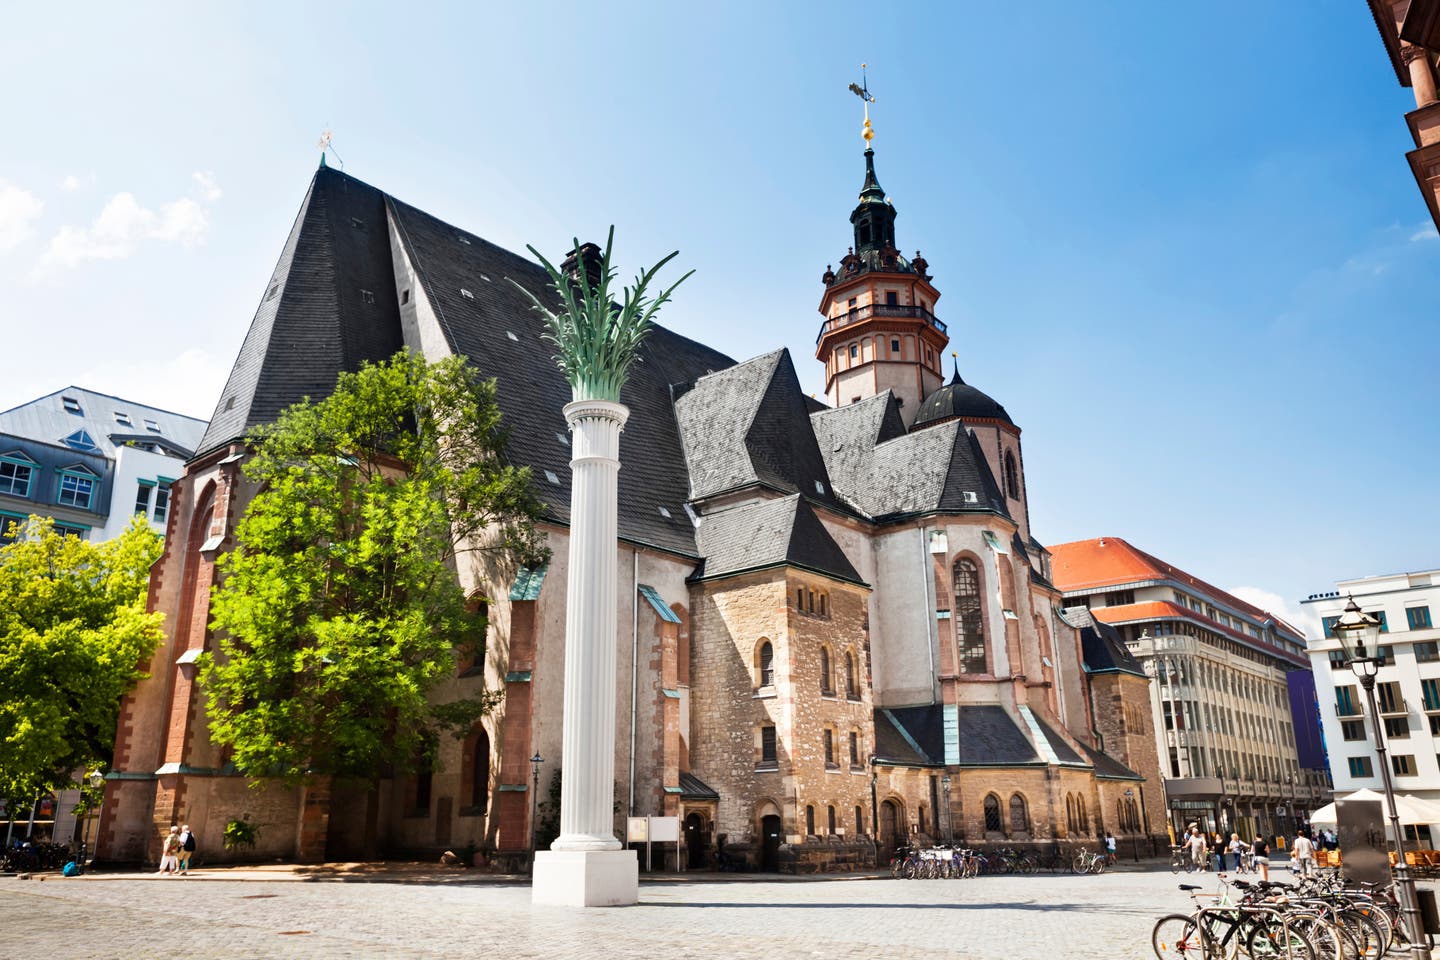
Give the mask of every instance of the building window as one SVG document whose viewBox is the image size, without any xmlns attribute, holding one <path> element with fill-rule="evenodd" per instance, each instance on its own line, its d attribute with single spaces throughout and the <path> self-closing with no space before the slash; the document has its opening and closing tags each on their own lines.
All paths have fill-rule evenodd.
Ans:
<svg viewBox="0 0 1440 960">
<path fill-rule="evenodd" d="M 1348 663 L 1344 650 L 1333 650 L 1328 653 L 1329 664 L 1332 670 L 1339 670 L 1348 669 Z"/>
<path fill-rule="evenodd" d="M 16 542 L 20 533 L 24 518 L 0 513 L 0 547 Z"/>
<path fill-rule="evenodd" d="M 820 692 L 824 695 L 833 696 L 834 692 L 829 648 L 822 646 L 820 650 L 820 668 L 821 672 L 820 685 Z"/>
<path fill-rule="evenodd" d="M 987 673 L 988 667 L 983 626 L 983 607 L 978 569 L 973 561 L 962 556 L 955 562 L 954 571 L 952 619 L 960 652 L 961 673 L 974 674 Z"/>
<path fill-rule="evenodd" d="M 74 398 L 66 396 L 62 396 L 62 405 L 65 412 L 78 416 L 83 416 L 83 411 L 78 400 Z"/>
<path fill-rule="evenodd" d="M 901 355 L 901 342 L 899 338 L 892 338 L 890 342 L 890 347 L 892 354 L 897 357 Z"/>
<path fill-rule="evenodd" d="M 84 452 L 96 452 L 100 449 L 91 436 L 84 430 L 78 430 L 62 438 L 61 442 L 74 449 Z"/>
<path fill-rule="evenodd" d="M 986 832 L 1001 832 L 1002 826 L 999 798 L 993 794 L 988 794 L 983 801 L 984 828 Z"/>
<path fill-rule="evenodd" d="M 858 733 L 853 731 L 848 735 L 849 749 L 849 761 L 852 769 L 859 769 L 861 765 L 860 760 L 858 740 Z"/>
<path fill-rule="evenodd" d="M 161 428 L 155 420 L 145 419 L 144 423 L 146 430 L 150 432 L 161 433 Z"/>
<path fill-rule="evenodd" d="M 1427 678 L 1421 680 L 1423 704 L 1426 711 L 1435 711 L 1440 710 L 1440 679 L 1432 678 Z"/>
<path fill-rule="evenodd" d="M 415 799 L 413 810 L 416 816 L 429 816 L 433 789 L 433 773 L 427 761 L 415 775 Z"/>
<path fill-rule="evenodd" d="M 477 814 L 483 814 L 487 806 L 490 771 L 490 745 L 487 733 L 482 729 L 478 733 L 470 758 L 472 774 L 470 804 Z"/>
<path fill-rule="evenodd" d="M 1363 720 L 1342 720 L 1340 724 L 1343 739 L 1347 741 L 1361 741 L 1365 739 L 1364 725 Z"/>
<path fill-rule="evenodd" d="M 1339 620 L 1338 616 L 1322 617 L 1322 631 L 1325 638 L 1335 639 L 1339 638 L 1334 628 Z"/>
<path fill-rule="evenodd" d="M 1440 736 L 1440 714 L 1430 715 L 1429 720 L 1430 733 L 1432 737 Z M 1 517 L 0 521 L 4 521 Z"/>
<path fill-rule="evenodd" d="M 61 473 L 60 486 L 57 502 L 62 505 L 74 506 L 86 510 L 90 508 L 93 496 L 94 482 L 92 477 L 69 473 Z"/>
<path fill-rule="evenodd" d="M 1020 493 L 1016 460 L 1012 451 L 1007 450 L 1004 455 L 1002 469 L 1007 496 L 1012 499 L 1019 499 Z"/>
<path fill-rule="evenodd" d="M 858 358 L 859 348 L 857 344 L 851 344 L 849 347 L 849 356 L 852 360 Z"/>
<path fill-rule="evenodd" d="M 885 291 L 885 306 L 898 306 L 898 294 L 893 291 Z"/>
<path fill-rule="evenodd" d="M 767 765 L 777 765 L 776 729 L 773 725 L 761 726 L 761 752 L 760 763 Z"/>
<path fill-rule="evenodd" d="M 54 533 L 63 537 L 72 536 L 82 540 L 88 540 L 89 528 L 68 525 L 59 523 L 54 523 L 53 528 Z"/>
<path fill-rule="evenodd" d="M 826 769 L 838 769 L 838 764 L 835 760 L 834 741 L 834 732 L 828 728 L 823 731 L 824 760 Z"/>
<path fill-rule="evenodd" d="M 1115 591 L 1104 594 L 1105 606 L 1116 606 L 1129 605 L 1134 603 L 1134 594 L 1133 590 L 1127 590 L 1123 591 Z"/>
<path fill-rule="evenodd" d="M 1410 737 L 1410 730 L 1408 717 L 1404 716 L 1385 718 L 1384 723 L 1386 735 L 1388 739 L 1404 739 Z"/>
<path fill-rule="evenodd" d="M 1429 606 L 1424 607 L 1412 607 L 1406 609 L 1407 623 L 1410 630 L 1427 629 L 1433 626 Z M 1429 644 L 1433 650 L 1435 644 Z"/>
<path fill-rule="evenodd" d="M 1379 709 L 1382 714 L 1389 713 L 1402 713 L 1406 711 L 1405 703 L 1401 694 L 1399 683 L 1393 681 L 1376 684 L 1376 692 L 1379 705 Z"/>
<path fill-rule="evenodd" d="M 1391 754 L 1392 772 L 1397 776 L 1416 776 L 1416 767 L 1413 755 L 1405 755 Z"/>
<path fill-rule="evenodd" d="M 758 686 L 763 687 L 774 686 L 773 647 L 768 640 L 762 642 L 757 652 L 757 672 Z"/>
<path fill-rule="evenodd" d="M 150 501 L 152 489 L 152 485 L 141 481 L 138 486 L 134 509 L 134 513 L 139 515 L 148 517 L 150 509 Z"/>
<path fill-rule="evenodd" d="M 1360 778 L 1367 778 L 1373 776 L 1373 770 L 1371 759 L 1367 757 L 1349 757 L 1348 762 L 1349 772 L 1351 777 Z"/>
<path fill-rule="evenodd" d="M 832 804 L 827 807 L 827 818 L 828 834 L 832 835 L 836 834 L 837 826 L 836 809 Z"/>
<path fill-rule="evenodd" d="M 1027 806 L 1023 796 L 1018 793 L 1012 794 L 1009 803 L 1010 825 L 1011 833 L 1021 833 L 1028 832 L 1028 817 Z"/>
<path fill-rule="evenodd" d="M 33 465 L 10 459 L 0 459 L 0 493 L 7 494 L 18 497 L 28 498 L 33 474 Z"/>
<path fill-rule="evenodd" d="M 854 814 L 855 832 L 857 836 L 861 836 L 865 833 L 864 828 L 863 811 L 861 806 L 857 805 L 854 809 Z"/>
<path fill-rule="evenodd" d="M 1413 651 L 1417 662 L 1432 662 L 1440 660 L 1440 643 L 1433 641 L 1417 643 L 1413 645 Z"/>
<path fill-rule="evenodd" d="M 168 484 L 159 484 L 156 489 L 155 493 L 154 508 L 152 516 L 154 521 L 162 524 L 166 521 L 168 512 L 168 502 L 170 498 L 170 488 Z"/>
<path fill-rule="evenodd" d="M 813 805 L 806 805 L 806 831 L 807 835 L 815 835 L 815 813 Z"/>
<path fill-rule="evenodd" d="M 846 670 L 846 694 L 848 699 L 855 700 L 859 699 L 856 677 L 856 663 L 854 654 L 848 651 L 845 656 Z"/>
<path fill-rule="evenodd" d="M 1344 717 L 1360 716 L 1360 712 L 1355 695 L 1356 691 L 1355 686 L 1335 686 L 1337 716 Z"/>
</svg>

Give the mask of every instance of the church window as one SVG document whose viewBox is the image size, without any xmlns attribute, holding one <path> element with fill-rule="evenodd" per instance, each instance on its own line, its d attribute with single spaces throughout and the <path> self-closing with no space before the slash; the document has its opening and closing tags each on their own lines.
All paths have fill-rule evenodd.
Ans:
<svg viewBox="0 0 1440 960">
<path fill-rule="evenodd" d="M 471 754 L 468 758 L 471 768 L 470 806 L 478 813 L 484 813 L 487 803 L 490 768 L 490 746 L 488 736 L 481 728 L 477 733 Z"/>
<path fill-rule="evenodd" d="M 852 360 L 858 358 L 859 352 L 858 344 L 851 344 L 849 347 L 849 355 Z"/>
<path fill-rule="evenodd" d="M 901 343 L 899 338 L 891 338 L 890 347 L 892 354 L 897 357 L 901 355 Z"/>
<path fill-rule="evenodd" d="M 766 765 L 773 765 L 777 763 L 776 728 L 772 725 L 760 727 L 760 763 Z"/>
<path fill-rule="evenodd" d="M 872 229 L 869 221 L 865 221 L 860 224 L 859 233 L 859 242 L 861 246 L 868 245 L 872 239 Z"/>
<path fill-rule="evenodd" d="M 1007 495 L 1012 499 L 1019 499 L 1020 493 L 1016 460 L 1012 451 L 1006 450 L 1003 461 L 1003 476 Z"/>
<path fill-rule="evenodd" d="M 757 655 L 758 679 L 758 685 L 762 687 L 773 686 L 774 682 L 773 647 L 769 641 L 763 641 L 760 646 Z"/>
<path fill-rule="evenodd" d="M 851 731 L 849 734 L 849 759 L 851 768 L 860 768 L 859 745 L 859 737 L 857 732 Z"/>
<path fill-rule="evenodd" d="M 806 809 L 806 831 L 807 835 L 815 835 L 815 811 L 813 806 L 807 804 Z"/>
<path fill-rule="evenodd" d="M 828 832 L 831 836 L 836 833 L 837 826 L 836 817 L 836 808 L 832 805 L 827 806 Z"/>
<path fill-rule="evenodd" d="M 265 299 L 267 301 L 274 299 L 279 291 L 279 283 L 272 283 L 272 284 L 268 289 Z"/>
<path fill-rule="evenodd" d="M 856 681 L 856 664 L 854 654 L 846 652 L 846 697 L 853 700 L 858 699 L 858 691 Z"/>
<path fill-rule="evenodd" d="M 927 823 L 925 806 L 922 804 L 918 806 L 918 826 L 919 832 L 923 833 L 926 832 Z"/>
<path fill-rule="evenodd" d="M 834 730 L 827 728 L 823 732 L 823 738 L 825 765 L 826 769 L 838 769 L 838 764 L 835 759 L 834 742 Z"/>
<path fill-rule="evenodd" d="M 887 291 L 885 294 L 885 302 L 886 306 L 898 306 L 898 294 L 893 291 Z"/>
<path fill-rule="evenodd" d="M 1012 795 L 1009 802 L 1010 828 L 1012 832 L 1017 833 L 1029 832 L 1027 805 L 1022 795 L 1017 792 Z"/>
<path fill-rule="evenodd" d="M 857 298 L 852 297 L 848 299 L 847 306 L 852 309 L 857 306 Z"/>
<path fill-rule="evenodd" d="M 819 595 L 819 612 L 820 616 L 824 617 L 829 615 L 828 602 L 828 593 L 822 591 Z"/>
<path fill-rule="evenodd" d="M 863 811 L 861 806 L 857 805 L 854 809 L 855 823 L 855 832 L 858 837 L 864 834 L 864 828 Z"/>
<path fill-rule="evenodd" d="M 982 602 L 978 569 L 973 561 L 961 556 L 954 565 L 953 603 L 954 608 L 952 616 L 960 653 L 961 673 L 986 673 L 989 666 L 984 635 Z"/>
<path fill-rule="evenodd" d="M 1002 826 L 999 798 L 993 793 L 986 796 L 983 803 L 984 821 L 984 827 L 987 832 L 1001 832 Z"/>
<path fill-rule="evenodd" d="M 832 677 L 830 651 L 827 647 L 822 646 L 820 650 L 820 664 L 821 676 L 820 687 L 822 695 L 833 695 L 834 691 Z"/>
</svg>

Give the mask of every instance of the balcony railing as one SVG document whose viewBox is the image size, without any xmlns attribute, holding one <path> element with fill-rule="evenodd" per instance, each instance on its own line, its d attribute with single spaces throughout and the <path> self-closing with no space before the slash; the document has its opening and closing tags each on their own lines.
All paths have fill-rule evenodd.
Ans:
<svg viewBox="0 0 1440 960">
<path fill-rule="evenodd" d="M 1337 702 L 1335 708 L 1337 717 L 1358 717 L 1362 715 L 1361 709 L 1357 703 Z"/>
<path fill-rule="evenodd" d="M 817 344 L 830 332 L 872 317 L 884 317 L 921 320 L 943 334 L 947 331 L 946 325 L 925 308 L 919 306 L 871 304 L 852 308 L 845 313 L 829 319 L 823 324 L 816 340 Z"/>
</svg>

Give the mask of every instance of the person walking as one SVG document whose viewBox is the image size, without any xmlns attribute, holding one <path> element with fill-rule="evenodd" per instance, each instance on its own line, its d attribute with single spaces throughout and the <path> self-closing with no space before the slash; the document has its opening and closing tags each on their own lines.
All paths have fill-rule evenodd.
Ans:
<svg viewBox="0 0 1440 960">
<path fill-rule="evenodd" d="M 1196 827 L 1192 827 L 1191 831 L 1187 839 L 1187 843 L 1193 863 L 1200 871 L 1204 871 L 1208 868 L 1207 845 L 1204 837 Z"/>
<path fill-rule="evenodd" d="M 1114 865 L 1118 860 L 1117 851 L 1117 842 L 1113 835 L 1107 830 L 1104 840 L 1108 864 Z"/>
<path fill-rule="evenodd" d="M 1226 844 L 1222 834 L 1216 831 L 1211 847 L 1212 852 L 1216 858 L 1218 865 L 1218 870 L 1223 873 L 1226 869 L 1226 861 L 1225 856 Z"/>
<path fill-rule="evenodd" d="M 197 846 L 195 836 L 189 825 L 185 824 L 181 828 L 178 838 L 180 843 L 180 848 L 178 854 L 178 873 L 183 876 L 187 876 L 189 864 Z"/>
<path fill-rule="evenodd" d="M 158 875 L 173 875 L 178 868 L 178 855 L 181 848 L 179 837 L 179 827 L 172 825 L 162 842 L 162 854 Z"/>
<path fill-rule="evenodd" d="M 1257 835 L 1252 850 L 1255 865 L 1262 881 L 1269 881 L 1269 851 L 1268 844 L 1263 837 Z"/>
<path fill-rule="evenodd" d="M 1250 847 L 1240 839 L 1238 833 L 1232 833 L 1229 844 L 1229 850 L 1233 857 L 1237 872 L 1242 873 L 1249 872 L 1247 868 L 1247 858 Z"/>
<path fill-rule="evenodd" d="M 1311 876 L 1313 871 L 1314 845 L 1303 829 L 1297 832 L 1297 836 L 1292 846 L 1292 854 L 1297 864 L 1297 871 L 1300 876 Z"/>
</svg>

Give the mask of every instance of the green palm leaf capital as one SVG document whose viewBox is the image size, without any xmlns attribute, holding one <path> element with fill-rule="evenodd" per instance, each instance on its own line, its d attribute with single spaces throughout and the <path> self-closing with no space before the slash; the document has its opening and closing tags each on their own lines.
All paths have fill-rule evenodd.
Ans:
<svg viewBox="0 0 1440 960">
<path fill-rule="evenodd" d="M 577 268 L 574 277 L 558 268 L 530 244 L 526 248 L 540 261 L 549 277 L 548 287 L 557 295 L 561 309 L 553 309 L 512 278 L 511 283 L 524 294 L 546 325 L 543 338 L 556 345 L 555 359 L 570 384 L 573 400 L 597 400 L 617 402 L 632 365 L 640 359 L 639 350 L 661 306 L 668 301 L 676 288 L 694 273 L 693 269 L 653 298 L 646 293 L 657 272 L 678 254 L 676 250 L 636 276 L 634 284 L 623 288 L 618 304 L 609 291 L 617 273 L 611 262 L 614 228 L 610 226 L 597 280 L 593 282 L 586 272 L 578 237 L 572 241 Z"/>
</svg>

